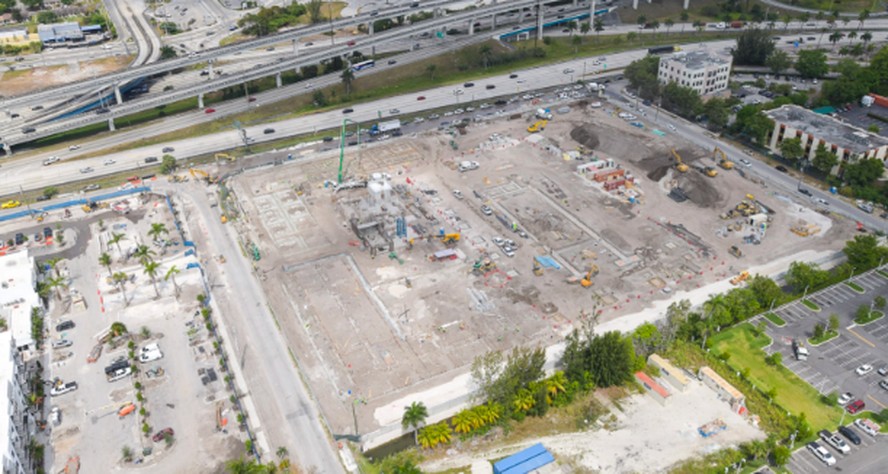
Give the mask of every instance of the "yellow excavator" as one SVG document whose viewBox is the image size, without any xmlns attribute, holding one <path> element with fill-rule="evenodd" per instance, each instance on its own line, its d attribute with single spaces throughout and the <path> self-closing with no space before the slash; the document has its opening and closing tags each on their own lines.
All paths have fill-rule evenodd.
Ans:
<svg viewBox="0 0 888 474">
<path fill-rule="evenodd" d="M 728 160 L 725 152 L 716 146 L 713 152 L 715 158 L 718 163 L 718 165 L 724 169 L 729 170 L 733 169 L 734 165 L 732 161 Z"/>
<path fill-rule="evenodd" d="M 678 172 L 683 173 L 687 172 L 689 168 L 683 161 L 681 157 L 675 149 L 673 148 L 671 151 L 674 157 L 676 162 L 675 167 Z"/>
<path fill-rule="evenodd" d="M 217 153 L 213 156 L 217 162 L 219 158 L 223 158 L 228 160 L 230 161 L 234 161 L 237 159 L 236 158 L 227 154 L 223 153 Z"/>
<path fill-rule="evenodd" d="M 532 270 L 535 276 L 541 276 L 545 273 L 544 272 L 540 263 L 534 257 L 533 261 L 533 265 Z"/>
<path fill-rule="evenodd" d="M 548 121 L 546 120 L 539 120 L 528 127 L 527 130 L 530 133 L 536 133 L 540 131 L 544 130 L 547 125 Z"/>
<path fill-rule="evenodd" d="M 460 233 L 449 233 L 445 234 L 436 236 L 445 244 L 454 244 L 459 241 L 461 236 Z"/>
<path fill-rule="evenodd" d="M 596 264 L 592 264 L 582 280 L 580 282 L 581 286 L 585 288 L 589 288 L 589 287 L 593 286 L 592 277 L 596 276 L 599 272 L 599 268 Z"/>
</svg>

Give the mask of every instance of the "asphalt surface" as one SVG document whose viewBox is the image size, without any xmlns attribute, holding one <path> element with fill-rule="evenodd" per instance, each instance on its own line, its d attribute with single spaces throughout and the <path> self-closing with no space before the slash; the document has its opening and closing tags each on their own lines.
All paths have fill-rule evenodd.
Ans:
<svg viewBox="0 0 888 474">
<path fill-rule="evenodd" d="M 852 426 L 862 441 L 859 446 L 848 442 L 847 438 L 842 437 L 850 448 L 850 452 L 846 455 L 839 452 L 831 446 L 824 442 L 818 441 L 820 445 L 826 447 L 836 459 L 837 463 L 832 467 L 828 467 L 811 453 L 803 444 L 796 444 L 796 449 L 786 467 L 794 474 L 808 474 L 832 472 L 840 472 L 868 474 L 880 473 L 885 471 L 885 455 L 883 450 L 886 446 L 888 437 L 884 435 L 873 437 Z"/>
<path fill-rule="evenodd" d="M 809 295 L 806 298 L 822 307 L 820 312 L 812 311 L 800 302 L 794 302 L 774 310 L 787 324 L 783 327 L 778 327 L 769 322 L 767 332 L 775 342 L 769 350 L 782 353 L 784 365 L 823 394 L 851 392 L 855 399 L 862 399 L 870 410 L 877 412 L 888 407 L 888 392 L 877 385 L 884 378 L 874 370 L 866 376 L 858 376 L 854 370 L 865 363 L 877 368 L 888 367 L 888 317 L 862 326 L 857 326 L 853 320 L 859 305 L 870 305 L 877 295 L 888 296 L 888 279 L 874 270 L 853 277 L 852 281 L 866 290 L 864 294 L 860 294 L 845 284 L 841 283 Z M 814 347 L 806 344 L 810 353 L 807 361 L 797 361 L 792 352 L 791 341 L 794 337 L 803 341 L 812 336 L 815 324 L 820 323 L 826 325 L 831 314 L 838 314 L 840 321 L 838 337 Z"/>
</svg>

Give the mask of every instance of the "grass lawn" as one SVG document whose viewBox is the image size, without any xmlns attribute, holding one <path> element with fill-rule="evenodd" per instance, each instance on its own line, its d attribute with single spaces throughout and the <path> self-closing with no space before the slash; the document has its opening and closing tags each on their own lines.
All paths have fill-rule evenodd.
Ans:
<svg viewBox="0 0 888 474">
<path fill-rule="evenodd" d="M 865 293 L 865 289 L 859 285 L 854 282 L 850 281 L 848 281 L 844 283 L 846 285 L 855 291 L 861 294 Z"/>
<path fill-rule="evenodd" d="M 803 299 L 805 300 L 802 300 L 802 305 L 803 304 L 811 310 L 814 311 L 818 312 L 822 309 L 815 303 L 807 299 Z"/>
<path fill-rule="evenodd" d="M 885 316 L 883 312 L 876 310 L 872 310 L 867 317 L 863 318 L 855 318 L 854 322 L 860 325 L 864 325 L 870 323 L 879 319 Z"/>
<path fill-rule="evenodd" d="M 813 337 L 808 339 L 808 344 L 812 346 L 816 346 L 823 343 L 828 341 L 838 336 L 838 332 L 834 331 L 824 331 L 824 333 L 821 337 L 817 338 Z"/>
<path fill-rule="evenodd" d="M 776 314 L 774 313 L 770 313 L 770 312 L 765 314 L 765 317 L 771 322 L 776 325 L 781 327 L 785 325 L 785 321 Z"/>
<path fill-rule="evenodd" d="M 765 335 L 755 336 L 753 327 L 749 324 L 743 324 L 714 336 L 711 340 L 715 351 L 731 354 L 728 362 L 731 366 L 739 370 L 749 369 L 749 381 L 766 392 L 771 389 L 776 390 L 775 401 L 795 415 L 804 412 L 814 431 L 822 429 L 832 429 L 836 427 L 841 417 L 841 410 L 835 406 L 828 406 L 820 401 L 820 394 L 807 383 L 797 377 L 794 373 L 782 366 L 776 367 L 766 365 L 764 361 L 765 354 L 762 348 L 770 343 L 770 339 Z"/>
</svg>

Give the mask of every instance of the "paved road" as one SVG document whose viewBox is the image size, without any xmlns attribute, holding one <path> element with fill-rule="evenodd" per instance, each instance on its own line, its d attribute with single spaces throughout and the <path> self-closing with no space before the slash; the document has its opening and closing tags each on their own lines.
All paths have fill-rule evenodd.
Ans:
<svg viewBox="0 0 888 474">
<path fill-rule="evenodd" d="M 811 14 L 812 16 L 817 14 L 819 10 L 800 7 L 787 3 L 779 2 L 775 0 L 761 0 L 762 3 L 782 9 L 798 12 L 806 12 Z M 844 17 L 849 17 L 858 18 L 859 14 L 858 12 L 840 12 L 840 15 Z M 871 11 L 870 16 L 874 18 L 888 15 L 885 11 Z M 875 1 L 872 5 L 876 5 Z M 825 12 L 824 13 L 829 14 L 829 12 Z"/>
<path fill-rule="evenodd" d="M 157 184 L 155 188 L 166 191 L 175 191 L 193 203 L 198 215 L 188 219 L 193 238 L 198 241 L 203 258 L 211 260 L 213 255 L 224 255 L 227 261 L 223 267 L 217 267 L 215 262 L 205 262 L 215 284 L 225 288 L 213 294 L 220 307 L 239 362 L 243 370 L 245 380 L 262 424 L 262 430 L 272 453 L 280 446 L 286 446 L 294 460 L 309 472 L 340 473 L 344 471 L 322 424 L 320 415 L 289 355 L 289 350 L 275 323 L 264 294 L 252 271 L 251 264 L 240 251 L 234 229 L 222 224 L 216 211 L 210 207 L 205 186 L 194 181 L 183 185 Z"/>
</svg>

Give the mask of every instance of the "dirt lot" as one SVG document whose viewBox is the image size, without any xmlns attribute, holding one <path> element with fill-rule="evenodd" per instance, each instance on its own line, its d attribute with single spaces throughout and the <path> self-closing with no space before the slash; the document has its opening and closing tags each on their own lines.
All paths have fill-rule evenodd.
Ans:
<svg viewBox="0 0 888 474">
<path fill-rule="evenodd" d="M 36 90 L 110 73 L 126 67 L 133 59 L 129 56 L 115 56 L 63 66 L 38 67 L 0 73 L 0 81 L 3 85 L 2 89 L 4 94 L 12 96 L 23 94 Z"/>
<path fill-rule="evenodd" d="M 469 125 L 465 134 L 433 132 L 348 149 L 345 160 L 348 186 L 334 192 L 338 155 L 331 153 L 242 175 L 230 181 L 246 217 L 235 222 L 245 244 L 256 243 L 264 256 L 258 263 L 270 301 L 335 435 L 354 433 L 353 405 L 361 434 L 398 422 L 380 407 L 413 393 L 452 379 L 482 352 L 520 345 L 550 345 L 573 328 L 576 321 L 597 314 L 602 322 L 639 310 L 677 290 L 690 290 L 801 250 L 835 248 L 851 233 L 850 226 L 831 226 L 830 218 L 770 193 L 751 177 L 719 168 L 713 179 L 692 168 L 700 163 L 714 167 L 710 152 L 634 129 L 607 109 L 575 109 L 556 118 L 542 134 L 527 135 L 530 118 Z M 754 227 L 744 218 L 722 219 L 718 216 L 748 197 L 774 212 Z M 634 178 L 632 186 L 607 193 L 587 167 L 610 161 L 608 168 Z M 788 231 L 801 220 L 821 226 L 817 236 L 802 238 Z M 441 235 L 459 232 L 451 260 L 433 261 L 433 253 L 450 249 Z M 572 135 L 595 147 L 582 161 L 562 156 L 579 147 Z M 514 257 L 494 245 L 495 236 L 516 241 Z M 673 146 L 692 169 L 680 174 L 673 169 Z M 461 173 L 456 168 L 461 159 L 479 161 L 480 169 Z M 680 203 L 666 196 L 678 184 L 690 199 Z M 591 289 L 575 284 L 594 267 Z M 536 256 L 545 257 L 541 277 L 531 271 Z M 753 235 L 762 245 L 743 244 L 743 237 Z M 732 245 L 742 249 L 742 259 L 727 253 Z"/>
</svg>

